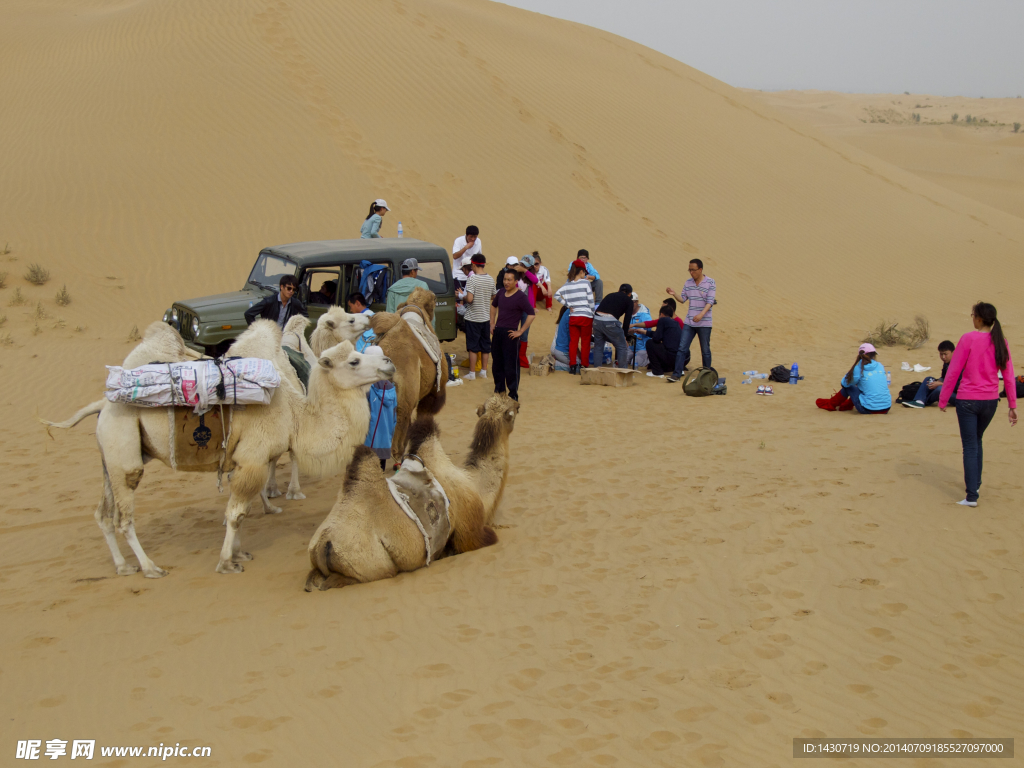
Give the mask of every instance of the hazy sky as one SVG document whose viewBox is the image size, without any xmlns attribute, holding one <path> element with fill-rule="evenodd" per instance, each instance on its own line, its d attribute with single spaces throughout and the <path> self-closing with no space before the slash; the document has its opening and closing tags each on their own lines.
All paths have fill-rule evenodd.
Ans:
<svg viewBox="0 0 1024 768">
<path fill-rule="evenodd" d="M 815 89 L 854 92 L 903 92 L 995 97 L 1024 94 L 1024 0 L 503 0 L 507 4 L 607 30 L 655 49 L 734 86 L 768 90 Z"/>
</svg>

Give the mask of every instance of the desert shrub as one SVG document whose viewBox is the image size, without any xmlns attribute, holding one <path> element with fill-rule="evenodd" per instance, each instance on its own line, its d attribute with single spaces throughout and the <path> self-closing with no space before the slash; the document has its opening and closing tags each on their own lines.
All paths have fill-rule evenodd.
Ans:
<svg viewBox="0 0 1024 768">
<path fill-rule="evenodd" d="M 6 255 L 12 252 L 9 246 L 9 243 L 5 243 L 5 247 L 1 252 L 0 250 L 0 255 Z"/>
<path fill-rule="evenodd" d="M 80 325 L 76 325 L 74 329 L 75 332 L 82 332 L 86 330 L 85 326 Z"/>
<path fill-rule="evenodd" d="M 25 299 L 20 289 L 20 287 L 16 287 L 12 295 L 11 299 L 9 303 L 10 306 L 20 306 L 26 303 Z"/>
<path fill-rule="evenodd" d="M 913 121 L 919 123 L 921 119 L 921 117 L 920 113 L 912 113 L 912 117 Z"/>
<path fill-rule="evenodd" d="M 959 117 L 958 113 L 953 113 L 951 117 L 951 121 L 954 122 L 954 123 L 958 121 Z"/>
<path fill-rule="evenodd" d="M 127 338 L 127 342 L 130 343 L 141 341 L 142 337 L 139 330 L 137 325 L 133 325 L 133 326 L 129 333 Z"/>
<path fill-rule="evenodd" d="M 68 306 L 71 302 L 71 298 L 65 284 L 57 293 L 55 299 L 56 303 L 60 306 Z"/>
<path fill-rule="evenodd" d="M 38 323 L 36 323 L 32 331 L 32 335 L 34 336 L 38 335 L 42 333 L 42 330 Z"/>
<path fill-rule="evenodd" d="M 970 124 L 972 123 L 974 119 L 971 114 L 967 114 L 964 119 L 966 123 Z"/>
<path fill-rule="evenodd" d="M 53 329 L 62 329 L 66 328 L 66 321 L 62 318 L 57 318 L 53 325 Z"/>
<path fill-rule="evenodd" d="M 13 346 L 14 342 L 13 338 L 11 337 L 10 333 L 3 333 L 0 337 L 0 346 L 8 347 Z"/>
<path fill-rule="evenodd" d="M 6 281 L 8 276 L 8 272 L 4 271 L 0 273 L 0 289 L 5 288 L 6 286 Z"/>
<path fill-rule="evenodd" d="M 0 327 L 2 327 L 6 324 L 7 320 L 7 316 L 5 315 L 0 315 Z"/>
<path fill-rule="evenodd" d="M 47 317 L 47 314 L 42 306 L 41 302 L 37 302 L 37 305 L 33 313 L 33 318 L 37 320 L 43 319 Z"/>
<path fill-rule="evenodd" d="M 24 276 L 27 282 L 37 285 L 44 285 L 50 278 L 50 272 L 37 263 L 29 266 Z"/>
<path fill-rule="evenodd" d="M 1013 125 L 1013 132 L 1015 133 L 1019 132 L 1021 127 L 1021 123 L 1019 122 L 1014 122 Z M 1 285 L 0 285 L 1 288 L 3 286 Z"/>
<path fill-rule="evenodd" d="M 916 316 L 913 323 L 905 328 L 900 328 L 898 322 L 892 321 L 881 321 L 863 340 L 876 346 L 890 347 L 900 345 L 905 346 L 909 349 L 916 349 L 920 347 L 928 340 L 930 333 L 930 326 L 928 320 L 922 316 Z"/>
</svg>

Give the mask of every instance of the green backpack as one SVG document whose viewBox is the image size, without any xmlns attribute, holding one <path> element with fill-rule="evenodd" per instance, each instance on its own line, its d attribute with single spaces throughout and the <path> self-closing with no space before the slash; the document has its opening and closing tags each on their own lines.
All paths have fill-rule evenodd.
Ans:
<svg viewBox="0 0 1024 768">
<path fill-rule="evenodd" d="M 700 397 L 712 395 L 714 387 L 717 385 L 719 377 L 717 371 L 713 368 L 704 368 L 702 367 L 689 371 L 684 378 L 682 385 L 684 394 L 689 396 Z"/>
</svg>

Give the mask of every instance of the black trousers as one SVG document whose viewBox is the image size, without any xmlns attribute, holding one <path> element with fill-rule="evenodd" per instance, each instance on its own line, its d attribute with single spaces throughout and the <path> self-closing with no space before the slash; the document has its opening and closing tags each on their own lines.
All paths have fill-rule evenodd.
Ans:
<svg viewBox="0 0 1024 768">
<path fill-rule="evenodd" d="M 674 365 L 677 354 L 677 350 L 667 350 L 663 342 L 655 342 L 649 339 L 646 346 L 649 362 L 648 366 L 652 373 L 659 376 L 664 374 L 667 371 L 671 371 Z"/>
<path fill-rule="evenodd" d="M 503 393 L 507 391 L 510 397 L 518 401 L 518 389 L 520 369 L 518 359 L 520 338 L 510 338 L 511 329 L 495 328 L 491 342 L 492 357 L 491 372 L 494 381 L 495 393 Z"/>
</svg>

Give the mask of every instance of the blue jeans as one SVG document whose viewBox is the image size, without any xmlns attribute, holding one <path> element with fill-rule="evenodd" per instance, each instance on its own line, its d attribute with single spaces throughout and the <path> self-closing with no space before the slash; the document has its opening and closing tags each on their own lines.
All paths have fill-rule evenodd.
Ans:
<svg viewBox="0 0 1024 768">
<path fill-rule="evenodd" d="M 926 406 L 938 403 L 942 388 L 941 384 L 933 390 L 926 387 L 929 383 L 935 381 L 934 377 L 926 377 L 919 388 L 914 398 L 914 400 L 924 403 Z M 950 398 L 950 404 L 955 405 L 956 399 L 955 394 Z"/>
<path fill-rule="evenodd" d="M 978 500 L 978 492 L 981 482 L 983 459 L 982 437 L 984 432 L 994 417 L 999 403 L 998 399 L 992 400 L 957 400 L 956 409 L 963 449 L 964 474 L 966 490 L 966 500 L 974 502 Z"/>
<path fill-rule="evenodd" d="M 840 388 L 840 392 L 851 399 L 856 410 L 861 414 L 882 414 L 888 412 L 888 408 L 883 411 L 879 411 L 867 409 L 861 402 L 861 392 L 857 386 L 845 386 Z"/>
<path fill-rule="evenodd" d="M 695 327 L 688 324 L 683 327 L 681 339 L 676 358 L 673 374 L 675 378 L 681 377 L 684 368 L 688 367 L 690 359 L 690 346 L 695 336 L 699 338 L 702 360 L 702 367 L 709 368 L 712 363 L 710 344 L 711 327 Z"/>
</svg>

